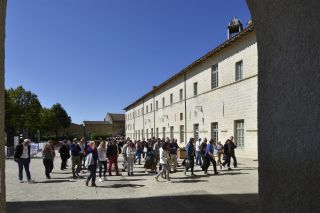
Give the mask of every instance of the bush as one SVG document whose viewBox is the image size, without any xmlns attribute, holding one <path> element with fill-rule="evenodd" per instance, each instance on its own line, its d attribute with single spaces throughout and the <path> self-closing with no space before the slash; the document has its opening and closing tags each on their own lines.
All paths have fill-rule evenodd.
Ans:
<svg viewBox="0 0 320 213">
<path fill-rule="evenodd" d="M 91 140 L 99 140 L 101 137 L 104 141 L 105 140 L 110 137 L 112 137 L 112 134 L 100 133 L 92 133 L 91 136 Z"/>
</svg>

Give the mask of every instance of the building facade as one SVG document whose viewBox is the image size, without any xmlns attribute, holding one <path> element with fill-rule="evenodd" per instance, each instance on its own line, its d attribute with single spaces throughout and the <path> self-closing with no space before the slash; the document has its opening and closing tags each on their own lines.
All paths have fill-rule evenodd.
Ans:
<svg viewBox="0 0 320 213">
<path fill-rule="evenodd" d="M 257 100 L 258 58 L 256 36 L 253 25 L 249 24 L 247 27 L 235 35 L 228 38 L 228 40 L 202 57 L 195 61 L 184 69 L 161 84 L 125 108 L 126 113 L 125 117 L 126 121 L 126 136 L 134 139 L 151 138 L 151 137 L 162 138 L 168 137 L 177 139 L 181 146 L 185 145 L 191 137 L 196 138 L 212 138 L 223 143 L 231 136 L 234 136 L 234 140 L 238 147 L 237 152 L 240 155 L 257 158 Z"/>
</svg>

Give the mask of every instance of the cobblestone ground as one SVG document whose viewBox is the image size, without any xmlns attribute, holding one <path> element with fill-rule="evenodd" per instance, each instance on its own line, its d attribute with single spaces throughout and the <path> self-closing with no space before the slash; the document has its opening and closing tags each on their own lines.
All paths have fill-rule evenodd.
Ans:
<svg viewBox="0 0 320 213">
<path fill-rule="evenodd" d="M 42 163 L 42 159 L 32 159 L 30 166 L 32 178 L 35 182 L 32 184 L 18 182 L 18 168 L 16 163 L 12 160 L 6 160 L 6 183 L 8 212 L 56 212 L 59 210 L 63 210 L 67 212 L 105 212 L 106 208 L 108 212 L 140 212 L 148 210 L 152 210 L 152 212 L 161 212 L 165 210 L 171 210 L 168 212 L 178 212 L 182 211 L 187 212 L 207 212 L 209 208 L 218 212 L 257 212 L 258 184 L 257 162 L 251 159 L 239 158 L 239 166 L 231 171 L 224 169 L 218 169 L 220 175 L 204 175 L 199 166 L 194 167 L 196 176 L 193 177 L 184 175 L 182 167 L 178 167 L 178 172 L 170 174 L 172 183 L 168 183 L 160 177 L 158 182 L 155 181 L 153 173 L 146 174 L 142 165 L 135 164 L 134 169 L 134 176 L 127 176 L 127 173 L 122 172 L 121 176 L 107 176 L 107 181 L 102 182 L 96 181 L 97 187 L 85 187 L 85 180 L 87 173 L 80 174 L 80 179 L 73 179 L 70 167 L 71 163 L 69 159 L 69 169 L 62 171 L 60 169 L 60 158 L 56 156 L 52 177 L 50 180 L 46 180 L 44 172 L 44 167 Z M 213 174 L 213 169 L 211 165 L 208 172 Z M 122 165 L 120 158 L 119 167 L 121 171 Z"/>
</svg>

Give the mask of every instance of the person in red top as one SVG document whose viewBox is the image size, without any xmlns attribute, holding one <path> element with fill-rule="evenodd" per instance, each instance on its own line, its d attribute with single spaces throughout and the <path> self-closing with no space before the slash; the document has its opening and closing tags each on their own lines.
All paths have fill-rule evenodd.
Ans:
<svg viewBox="0 0 320 213">
<path fill-rule="evenodd" d="M 107 151 L 107 157 L 109 161 L 109 166 L 108 171 L 110 176 L 112 176 L 111 172 L 112 166 L 113 163 L 115 166 L 115 171 L 117 176 L 119 175 L 118 168 L 118 164 L 117 160 L 118 156 L 118 147 L 115 140 L 113 140 L 109 146 L 108 144 Z"/>
</svg>

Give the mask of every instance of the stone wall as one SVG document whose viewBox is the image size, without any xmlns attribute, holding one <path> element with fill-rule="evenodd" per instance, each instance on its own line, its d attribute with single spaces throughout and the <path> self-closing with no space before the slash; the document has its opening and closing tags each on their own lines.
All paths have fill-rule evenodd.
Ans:
<svg viewBox="0 0 320 213">
<path fill-rule="evenodd" d="M 264 213 L 277 212 L 285 213 L 320 212 L 320 168 L 319 164 L 320 158 L 319 152 L 320 148 L 320 69 L 320 0 L 314 0 L 303 1 L 299 0 L 247 0 L 250 9 L 257 34 L 259 75 L 258 84 L 258 127 L 259 182 L 260 212 Z"/>
<path fill-rule="evenodd" d="M 5 116 L 4 105 L 4 69 L 5 49 L 4 51 L 5 43 L 5 25 L 6 11 L 6 7 L 7 1 L 5 0 L 0 0 L 0 180 L 0 212 L 6 212 L 6 203 L 5 205 L 6 200 L 5 179 L 5 154 L 4 147 L 5 143 L 4 130 L 4 120 Z"/>
</svg>

